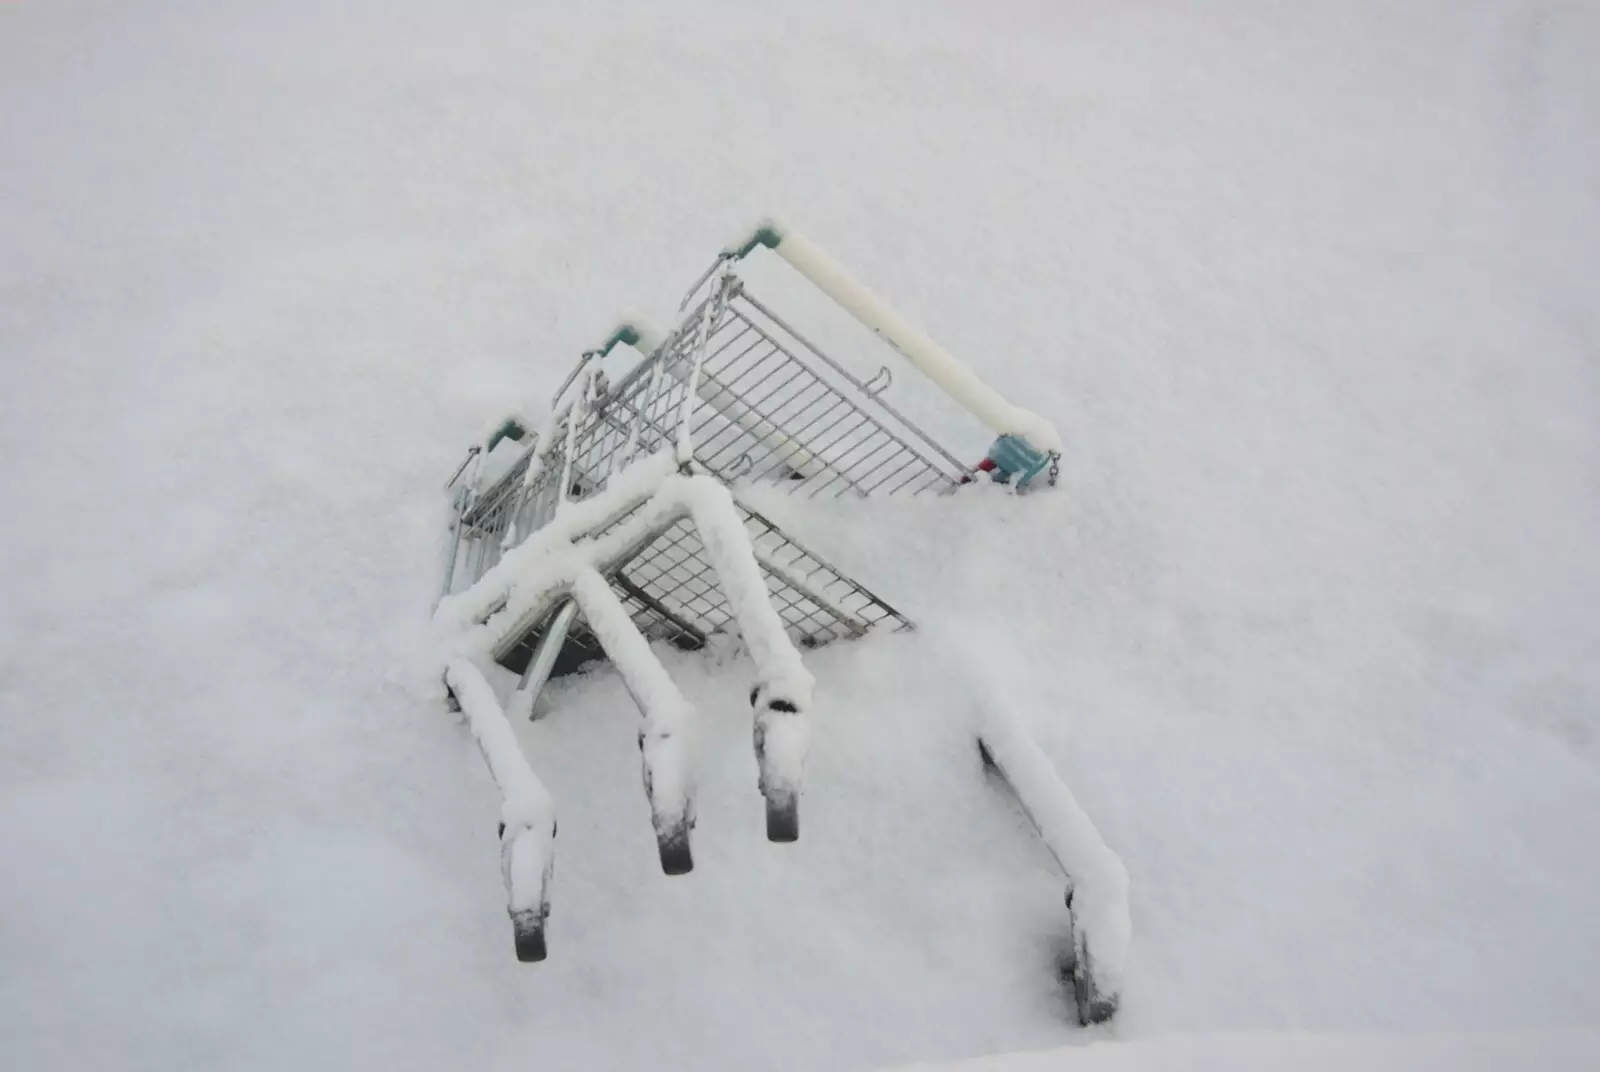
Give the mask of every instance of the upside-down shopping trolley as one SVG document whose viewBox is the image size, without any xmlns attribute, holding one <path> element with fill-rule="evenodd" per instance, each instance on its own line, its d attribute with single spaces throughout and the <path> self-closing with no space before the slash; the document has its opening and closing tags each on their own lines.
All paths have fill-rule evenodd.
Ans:
<svg viewBox="0 0 1600 1072">
<path fill-rule="evenodd" d="M 691 872 L 694 796 L 684 753 L 691 708 L 650 647 L 658 642 L 697 651 L 716 634 L 737 633 L 755 668 L 753 738 L 769 841 L 795 841 L 814 687 L 801 653 L 831 642 L 912 625 L 894 606 L 808 549 L 745 501 L 739 488 L 760 481 L 801 497 L 945 494 L 985 473 L 1022 491 L 1056 481 L 1062 441 L 1050 422 L 1009 402 L 853 279 L 819 247 L 790 228 L 766 220 L 724 251 L 690 290 L 675 328 L 662 332 L 634 319 L 620 324 L 578 361 L 541 420 L 511 417 L 469 452 L 449 483 L 455 513 L 436 623 L 448 696 L 466 715 L 502 794 L 501 860 L 518 958 L 544 960 L 555 830 L 554 804 L 516 743 L 510 719 L 530 717 L 547 680 L 603 658 L 615 666 L 643 715 L 639 738 L 644 783 L 664 873 Z M 1127 940 L 1126 875 L 1023 726 L 1012 720 L 989 720 L 978 736 L 982 758 L 1004 775 L 1067 877 L 1078 1013 L 1084 1022 L 1105 1020 L 1116 1010 Z M 889 369 L 862 379 L 823 352 L 747 287 L 737 268 L 759 248 L 773 251 L 986 425 L 998 438 L 979 467 L 963 463 L 888 402 Z M 504 705 L 483 672 L 490 660 L 520 676 Z"/>
</svg>

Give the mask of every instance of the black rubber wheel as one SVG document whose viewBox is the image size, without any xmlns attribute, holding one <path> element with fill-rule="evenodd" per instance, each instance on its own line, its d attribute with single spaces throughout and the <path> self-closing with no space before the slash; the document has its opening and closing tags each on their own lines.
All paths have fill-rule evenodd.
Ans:
<svg viewBox="0 0 1600 1072">
<path fill-rule="evenodd" d="M 535 963 L 544 961 L 547 957 L 547 948 L 543 920 L 535 916 L 529 920 L 520 920 L 513 916 L 515 948 L 518 961 L 524 963 Z"/>
<path fill-rule="evenodd" d="M 798 802 L 794 795 L 778 799 L 768 799 L 766 810 L 766 829 L 769 842 L 778 843 L 793 843 L 799 839 Z"/>
<path fill-rule="evenodd" d="M 661 866 L 664 873 L 670 876 L 687 874 L 693 871 L 693 860 L 687 830 L 658 838 L 658 848 Z"/>
</svg>

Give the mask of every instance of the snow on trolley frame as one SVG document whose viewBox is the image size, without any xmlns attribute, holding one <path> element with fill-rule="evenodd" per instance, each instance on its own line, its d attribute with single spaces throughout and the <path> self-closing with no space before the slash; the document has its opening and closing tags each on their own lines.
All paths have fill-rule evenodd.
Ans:
<svg viewBox="0 0 1600 1072">
<path fill-rule="evenodd" d="M 623 322 L 577 362 L 540 422 L 513 415 L 472 448 L 449 482 L 455 513 L 435 627 L 440 664 L 450 702 L 464 713 L 500 791 L 502 872 L 519 960 L 546 959 L 556 806 L 516 742 L 511 719 L 529 718 L 548 679 L 604 658 L 614 664 L 643 717 L 637 744 L 662 870 L 670 876 L 692 872 L 695 792 L 686 750 L 695 713 L 650 646 L 656 642 L 697 651 L 715 634 L 737 633 L 754 666 L 752 736 L 769 842 L 796 841 L 815 687 L 801 652 L 878 629 L 913 628 L 893 606 L 804 547 L 740 499 L 739 484 L 760 481 L 806 497 L 947 494 L 983 473 L 1022 492 L 1056 481 L 1062 440 L 1051 422 L 1010 402 L 852 278 L 818 246 L 787 226 L 766 219 L 728 246 L 688 292 L 677 327 L 664 333 L 636 320 Z M 1083 1023 L 1105 1021 L 1116 1012 L 1130 933 L 1127 874 L 999 690 L 981 685 L 975 743 L 986 764 L 1004 777 L 1065 876 L 1075 1002 Z M 762 247 L 774 251 L 991 430 L 997 437 L 982 464 L 968 467 L 885 400 L 894 375 L 885 367 L 864 381 L 828 356 L 749 290 L 735 269 Z M 636 350 L 641 359 L 611 383 L 602 366 L 619 347 Z M 521 676 L 504 704 L 486 672 L 492 661 Z"/>
</svg>

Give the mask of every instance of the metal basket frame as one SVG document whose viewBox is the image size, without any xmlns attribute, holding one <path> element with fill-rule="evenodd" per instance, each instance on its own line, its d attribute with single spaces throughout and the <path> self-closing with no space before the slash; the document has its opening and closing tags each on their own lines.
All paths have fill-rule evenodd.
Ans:
<svg viewBox="0 0 1600 1072">
<path fill-rule="evenodd" d="M 733 486 L 756 481 L 804 497 L 940 494 L 968 480 L 972 471 L 883 398 L 894 379 L 886 367 L 864 381 L 833 360 L 751 293 L 729 266 L 687 299 L 680 324 L 612 384 L 599 369 L 611 346 L 586 353 L 555 395 L 557 417 L 544 438 L 532 437 L 518 459 L 488 487 L 460 493 L 445 594 L 469 588 L 510 549 L 547 524 L 563 501 L 581 500 L 605 488 L 612 475 L 636 459 L 674 446 L 686 425 L 693 466 Z M 906 629 L 911 623 L 893 607 L 786 535 L 777 525 L 741 501 L 739 506 L 773 600 L 794 643 L 809 649 L 883 625 Z M 692 525 L 681 519 L 607 573 L 608 579 L 646 636 L 695 650 L 733 621 Z M 521 671 L 559 607 L 504 639 L 494 654 L 503 664 Z M 569 668 L 601 655 L 597 640 L 578 622 L 568 632 L 562 664 Z"/>
</svg>

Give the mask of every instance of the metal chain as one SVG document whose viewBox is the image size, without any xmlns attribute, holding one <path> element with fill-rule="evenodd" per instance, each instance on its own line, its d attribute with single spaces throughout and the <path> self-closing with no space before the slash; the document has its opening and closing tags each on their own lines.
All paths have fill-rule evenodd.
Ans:
<svg viewBox="0 0 1600 1072">
<path fill-rule="evenodd" d="M 1060 472 L 1060 460 L 1061 456 L 1060 452 L 1052 451 L 1050 454 L 1050 461 L 1048 473 L 1048 482 L 1049 486 L 1053 487 L 1057 484 Z"/>
</svg>

